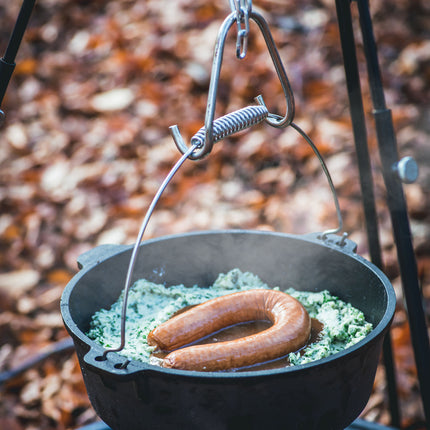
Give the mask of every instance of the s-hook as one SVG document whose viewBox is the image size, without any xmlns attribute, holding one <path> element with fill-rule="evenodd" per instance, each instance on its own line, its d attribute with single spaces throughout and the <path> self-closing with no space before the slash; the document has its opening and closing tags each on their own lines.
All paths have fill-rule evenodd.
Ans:
<svg viewBox="0 0 430 430">
<path fill-rule="evenodd" d="M 229 0 L 232 11 L 224 21 L 219 30 L 215 46 L 205 119 L 205 124 L 191 140 L 191 146 L 198 144 L 197 149 L 188 157 L 193 160 L 198 160 L 209 154 L 212 149 L 214 143 L 241 130 L 248 128 L 264 120 L 273 127 L 284 128 L 291 124 L 295 110 L 293 93 L 281 59 L 267 23 L 261 14 L 252 9 L 252 0 Z M 255 98 L 258 105 L 250 106 L 226 115 L 214 121 L 216 100 L 226 38 L 228 32 L 235 22 L 238 26 L 237 55 L 239 59 L 244 58 L 247 52 L 247 42 L 249 31 L 249 22 L 250 18 L 256 23 L 261 31 L 282 87 L 286 102 L 286 113 L 284 117 L 269 112 L 261 95 Z M 176 145 L 183 155 L 188 149 L 176 125 L 169 127 Z"/>
</svg>

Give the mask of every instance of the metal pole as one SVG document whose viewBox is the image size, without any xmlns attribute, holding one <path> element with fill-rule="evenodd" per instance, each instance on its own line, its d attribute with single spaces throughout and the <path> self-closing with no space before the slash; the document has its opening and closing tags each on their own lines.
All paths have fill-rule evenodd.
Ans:
<svg viewBox="0 0 430 430">
<path fill-rule="evenodd" d="M 0 108 L 3 101 L 4 96 L 15 67 L 15 59 L 34 6 L 36 0 L 24 0 L 22 6 L 13 30 L 4 56 L 0 60 Z M 0 126 L 4 117 L 4 113 L 0 110 Z"/>
<path fill-rule="evenodd" d="M 365 119 L 355 46 L 350 5 L 350 1 L 336 0 L 336 4 L 341 44 L 343 55 L 352 124 L 356 150 L 365 219 L 366 230 L 370 256 L 373 263 L 383 270 L 383 265 L 379 238 L 378 225 L 371 166 L 367 137 Z M 400 427 L 400 411 L 398 403 L 397 388 L 393 355 L 390 332 L 388 332 L 383 342 L 383 356 L 392 426 Z"/>
<path fill-rule="evenodd" d="M 402 184 L 396 169 L 399 161 L 397 151 L 397 146 L 391 112 L 386 106 L 382 85 L 382 80 L 377 55 L 377 51 L 368 4 L 367 0 L 357 0 L 365 54 L 367 62 L 368 76 L 374 110 L 373 111 L 382 166 L 382 172 L 387 192 L 387 201 L 390 213 L 397 253 L 411 334 L 411 336 L 424 410 L 428 428 L 430 428 L 430 345 L 418 275 L 407 210 L 407 206 L 403 191 Z"/>
</svg>

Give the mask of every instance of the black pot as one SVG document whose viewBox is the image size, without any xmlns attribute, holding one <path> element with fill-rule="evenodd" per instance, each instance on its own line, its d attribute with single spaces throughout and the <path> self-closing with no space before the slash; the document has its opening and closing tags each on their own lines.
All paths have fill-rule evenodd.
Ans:
<svg viewBox="0 0 430 430">
<path fill-rule="evenodd" d="M 67 285 L 62 297 L 61 310 L 65 326 L 73 338 L 90 400 L 98 415 L 114 430 L 173 429 L 200 430 L 249 429 L 344 429 L 361 413 L 370 396 L 384 336 L 393 318 L 396 300 L 393 288 L 384 274 L 372 264 L 355 254 L 355 244 L 332 235 L 323 240 L 316 235 L 301 236 L 253 231 L 216 231 L 184 234 L 149 240 L 141 245 L 135 270 L 135 279 L 144 278 L 168 285 L 211 285 L 219 274 L 237 268 L 255 273 L 270 286 L 293 287 L 298 290 L 317 291 L 325 289 L 363 311 L 366 317 L 374 326 L 373 331 L 363 340 L 346 350 L 316 362 L 282 369 L 238 372 L 200 372 L 166 369 L 132 360 L 124 370 L 121 366 L 125 358 L 116 353 L 109 353 L 106 360 L 102 360 L 103 348 L 86 336 L 91 317 L 98 309 L 109 307 L 118 297 L 123 287 L 132 247 L 109 245 L 98 247 L 81 256 L 79 260 L 81 270 Z"/>
</svg>

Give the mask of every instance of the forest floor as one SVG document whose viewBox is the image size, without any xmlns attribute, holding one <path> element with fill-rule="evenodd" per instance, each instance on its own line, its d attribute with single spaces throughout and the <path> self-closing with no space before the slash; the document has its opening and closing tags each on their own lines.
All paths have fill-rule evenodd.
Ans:
<svg viewBox="0 0 430 430">
<path fill-rule="evenodd" d="M 35 8 L 17 58 L 17 65 L 2 106 L 7 118 L 0 132 L 0 371 L 5 378 L 0 387 L 0 428 L 10 430 L 73 430 L 98 419 L 88 399 L 77 360 L 70 346 L 15 376 L 6 373 L 47 348 L 62 348 L 57 342 L 69 338 L 60 316 L 59 303 L 63 288 L 77 271 L 77 256 L 103 243 L 128 244 L 135 242 L 144 214 L 162 181 L 179 156 L 167 127 L 177 124 L 186 141 L 203 125 L 216 35 L 222 22 L 230 11 L 228 2 L 148 0 L 39 0 Z M 149 224 L 144 239 L 201 229 L 253 228 L 300 234 L 336 227 L 337 218 L 327 181 L 311 148 L 290 128 L 281 130 L 262 124 L 215 145 L 211 154 L 202 161 L 187 160 L 164 193 Z M 324 158 L 336 187 L 344 222 L 343 230 L 358 244 L 358 253 L 369 258 L 361 195 L 334 1 L 324 0 L 261 0 L 254 2 L 267 19 L 293 89 L 296 106 L 295 122 L 310 135 Z M 371 1 L 371 10 L 387 103 L 392 112 L 400 156 L 413 155 L 421 169 L 418 182 L 404 186 L 427 321 L 430 317 L 430 8 L 425 0 Z M 355 3 L 352 6 L 368 134 L 385 272 L 393 284 L 399 301 L 391 330 L 403 428 L 422 428 L 423 413 L 391 226 L 386 203 Z M 253 103 L 254 97 L 262 93 L 270 111 L 282 115 L 286 108 L 282 90 L 264 41 L 257 27 L 252 23 L 246 59 L 238 60 L 235 54 L 236 26 L 228 35 L 217 98 L 216 117 Z M 378 367 L 373 392 L 361 417 L 388 426 L 390 419 L 383 366 Z M 3 53 L 21 2 L 0 2 L 0 49 Z"/>
</svg>

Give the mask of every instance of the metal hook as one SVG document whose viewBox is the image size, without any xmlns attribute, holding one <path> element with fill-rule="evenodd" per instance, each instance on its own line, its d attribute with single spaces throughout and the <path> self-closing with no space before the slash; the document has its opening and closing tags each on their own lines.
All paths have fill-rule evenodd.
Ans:
<svg viewBox="0 0 430 430">
<path fill-rule="evenodd" d="M 198 160 L 209 154 L 215 141 L 214 128 L 214 119 L 217 93 L 224 50 L 227 34 L 231 27 L 237 20 L 237 10 L 235 9 L 223 22 L 219 30 L 215 46 L 206 112 L 204 129 L 205 133 L 204 142 L 188 157 L 193 160 Z M 271 57 L 283 90 L 286 102 L 286 113 L 284 117 L 276 114 L 269 113 L 265 119 L 266 122 L 273 127 L 282 128 L 286 127 L 292 123 L 295 111 L 294 100 L 294 96 L 289 81 L 267 23 L 263 17 L 255 11 L 251 10 L 248 17 L 256 22 L 262 33 Z M 177 126 L 170 127 L 176 145 L 181 153 L 184 153 L 188 148 L 181 136 Z M 255 99 L 259 105 L 267 109 L 263 97 L 260 95 Z M 232 4 L 237 5 L 237 0 L 231 0 Z M 251 7 L 251 2 L 248 0 L 248 7 Z"/>
</svg>

